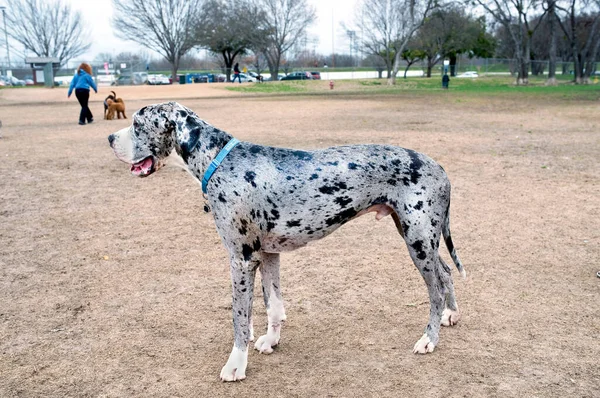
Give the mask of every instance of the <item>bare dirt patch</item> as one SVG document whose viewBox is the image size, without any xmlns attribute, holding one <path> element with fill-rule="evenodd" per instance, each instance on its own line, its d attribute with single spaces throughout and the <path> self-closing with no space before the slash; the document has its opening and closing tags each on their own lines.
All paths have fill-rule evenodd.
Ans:
<svg viewBox="0 0 600 398">
<path fill-rule="evenodd" d="M 169 166 L 148 179 L 137 179 L 111 154 L 106 135 L 128 125 L 130 120 L 102 121 L 102 100 L 109 89 L 91 97 L 96 123 L 77 126 L 79 107 L 74 97 L 67 101 L 65 89 L 0 90 L 0 116 L 3 124 L 0 153 L 0 397 L 35 397 L 91 396 L 274 397 L 460 396 L 469 397 L 596 397 L 600 395 L 600 280 L 595 275 L 600 266 L 600 115 L 598 103 L 517 97 L 462 97 L 455 94 L 378 96 L 246 97 L 216 85 L 116 88 L 127 103 L 128 115 L 146 103 L 175 99 L 196 111 L 202 118 L 242 139 L 275 146 L 306 148 L 369 142 L 399 145 L 424 152 L 443 164 L 453 184 L 452 234 L 469 279 L 454 278 L 463 319 L 456 327 L 443 329 L 436 352 L 422 357 L 410 352 L 428 319 L 427 291 L 389 217 L 377 223 L 371 215 L 359 218 L 322 241 L 282 257 L 282 287 L 288 315 L 280 347 L 269 357 L 250 352 L 246 381 L 228 385 L 217 380 L 232 346 L 231 297 L 227 257 L 210 215 L 204 214 L 200 188 L 187 173 Z M 259 287 L 254 306 L 256 334 L 267 325 Z"/>
</svg>

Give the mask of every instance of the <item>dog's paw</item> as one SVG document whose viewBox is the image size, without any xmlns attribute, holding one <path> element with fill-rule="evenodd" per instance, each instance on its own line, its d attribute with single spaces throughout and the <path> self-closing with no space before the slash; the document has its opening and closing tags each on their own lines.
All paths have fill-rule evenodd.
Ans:
<svg viewBox="0 0 600 398">
<path fill-rule="evenodd" d="M 418 342 L 414 345 L 413 352 L 413 353 L 418 354 L 424 354 L 429 353 L 434 351 L 435 346 L 430 340 L 426 333 L 417 341 Z"/>
<path fill-rule="evenodd" d="M 226 364 L 222 369 L 220 375 L 220 380 L 226 382 L 237 381 L 242 380 L 246 378 L 245 372 L 247 365 L 247 350 L 240 350 L 234 346 L 232 351 Z"/>
<path fill-rule="evenodd" d="M 267 334 L 259 337 L 255 344 L 254 348 L 262 354 L 271 354 L 273 351 L 273 347 L 277 346 L 280 340 L 273 337 Z"/>
<path fill-rule="evenodd" d="M 273 351 L 273 347 L 276 347 L 278 345 L 280 337 L 279 330 L 275 331 L 269 330 L 267 334 L 259 337 L 254 346 L 256 350 L 263 354 L 271 354 Z"/>
<path fill-rule="evenodd" d="M 452 326 L 456 324 L 457 324 L 460 319 L 460 313 L 457 311 L 451 310 L 447 308 L 443 311 L 441 322 L 441 325 L 446 326 Z"/>
</svg>

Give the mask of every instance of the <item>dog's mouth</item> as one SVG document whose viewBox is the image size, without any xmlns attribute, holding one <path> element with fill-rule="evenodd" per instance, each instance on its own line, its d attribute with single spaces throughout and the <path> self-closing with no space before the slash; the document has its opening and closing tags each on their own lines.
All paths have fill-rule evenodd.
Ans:
<svg viewBox="0 0 600 398">
<path fill-rule="evenodd" d="M 140 161 L 131 165 L 131 173 L 136 176 L 143 177 L 149 176 L 151 174 L 156 170 L 154 158 L 153 156 L 149 156 Z"/>
</svg>

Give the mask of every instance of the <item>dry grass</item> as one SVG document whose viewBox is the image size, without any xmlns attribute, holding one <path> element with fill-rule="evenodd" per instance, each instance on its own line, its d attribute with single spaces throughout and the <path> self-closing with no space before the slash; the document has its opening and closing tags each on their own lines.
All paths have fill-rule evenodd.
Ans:
<svg viewBox="0 0 600 398">
<path fill-rule="evenodd" d="M 92 96 L 96 123 L 78 127 L 76 99 L 66 100 L 66 89 L 0 90 L 3 128 L 0 149 L 0 397 L 173 397 L 301 397 L 436 396 L 491 397 L 592 397 L 600 395 L 600 279 L 595 277 L 600 256 L 600 113 L 595 102 L 484 96 L 438 95 L 277 97 L 249 97 L 223 90 L 222 86 L 194 85 L 190 86 L 117 88 L 117 94 L 125 99 L 129 113 L 147 103 L 175 99 L 196 111 L 201 117 L 241 139 L 277 146 L 310 148 L 349 143 L 376 142 L 404 146 L 427 153 L 444 166 L 453 183 L 452 220 L 453 237 L 469 276 L 466 282 L 455 281 L 463 318 L 457 327 L 443 330 L 435 353 L 417 357 L 410 352 L 427 321 L 427 291 L 391 221 L 361 217 L 320 242 L 282 257 L 282 287 L 288 315 L 280 346 L 271 357 L 250 353 L 246 382 L 223 384 L 217 378 L 233 344 L 227 259 L 210 215 L 203 214 L 200 187 L 185 172 L 169 167 L 147 179 L 134 179 L 110 151 L 105 137 L 131 121 L 101 121 L 102 101 L 109 89 Z M 267 324 L 259 288 L 254 311 L 257 335 Z"/>
</svg>

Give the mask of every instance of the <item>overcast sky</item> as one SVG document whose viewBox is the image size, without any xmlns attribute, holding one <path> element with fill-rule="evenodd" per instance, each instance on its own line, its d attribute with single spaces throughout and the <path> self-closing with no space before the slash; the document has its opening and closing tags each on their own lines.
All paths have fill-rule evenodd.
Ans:
<svg viewBox="0 0 600 398">
<path fill-rule="evenodd" d="M 317 21 L 309 31 L 309 39 L 308 48 L 313 49 L 322 54 L 331 54 L 332 48 L 338 53 L 349 53 L 349 42 L 344 30 L 341 26 L 341 22 L 351 23 L 354 13 L 353 9 L 357 0 L 308 0 L 309 4 L 315 7 L 317 14 Z M 75 10 L 80 10 L 92 34 L 92 43 L 90 51 L 77 59 L 91 61 L 98 53 L 107 52 L 115 54 L 126 51 L 137 51 L 141 49 L 140 45 L 130 41 L 124 41 L 115 37 L 112 32 L 111 21 L 113 10 L 111 0 L 66 0 Z M 22 46 L 18 45 L 15 52 L 23 52 Z M 4 0 L 0 0 L 0 4 L 4 4 Z M 0 57 L 4 58 L 4 53 Z"/>
</svg>

